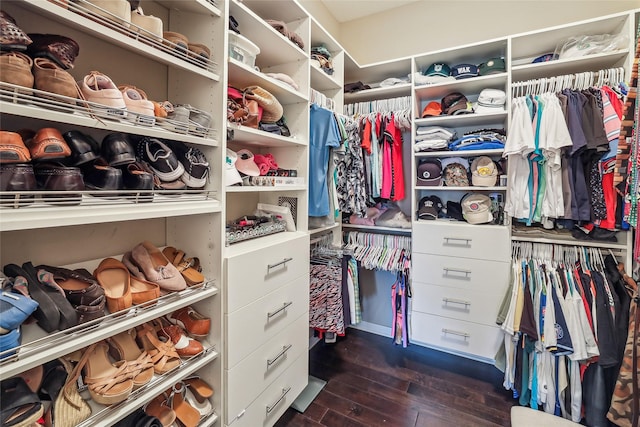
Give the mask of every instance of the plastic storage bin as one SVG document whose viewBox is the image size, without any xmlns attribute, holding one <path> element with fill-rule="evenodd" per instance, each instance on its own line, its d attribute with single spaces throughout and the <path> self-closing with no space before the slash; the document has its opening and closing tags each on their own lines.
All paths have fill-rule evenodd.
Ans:
<svg viewBox="0 0 640 427">
<path fill-rule="evenodd" d="M 260 48 L 248 39 L 245 37 L 234 32 L 229 32 L 229 56 L 251 67 L 255 66 L 255 61 L 256 57 L 260 52 Z"/>
</svg>

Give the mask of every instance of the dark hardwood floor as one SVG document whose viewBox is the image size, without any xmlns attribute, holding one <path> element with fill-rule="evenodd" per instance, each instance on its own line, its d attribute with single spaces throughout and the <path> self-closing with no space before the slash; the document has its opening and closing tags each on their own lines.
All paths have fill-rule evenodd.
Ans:
<svg viewBox="0 0 640 427">
<path fill-rule="evenodd" d="M 320 426 L 337 427 L 481 427 L 510 426 L 509 410 L 516 402 L 502 386 L 502 373 L 490 365 L 412 345 L 405 349 L 392 344 L 392 339 L 349 328 L 345 337 L 339 338 L 336 344 L 326 344 L 321 341 L 310 351 L 310 374 L 327 382 L 326 386 L 302 415 L 290 407 L 277 423 L 276 427 Z"/>
</svg>

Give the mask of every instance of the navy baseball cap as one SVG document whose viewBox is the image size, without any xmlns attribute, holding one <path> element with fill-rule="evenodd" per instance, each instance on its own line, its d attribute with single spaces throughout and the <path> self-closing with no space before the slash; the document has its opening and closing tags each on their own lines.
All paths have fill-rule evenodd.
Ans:
<svg viewBox="0 0 640 427">
<path fill-rule="evenodd" d="M 464 63 L 466 64 L 461 64 L 451 67 L 450 75 L 457 79 L 463 79 L 468 78 L 475 77 L 479 75 L 478 67 L 473 64 L 468 64 Z"/>
<path fill-rule="evenodd" d="M 450 68 L 447 64 L 443 63 L 434 63 L 429 66 L 423 73 L 423 75 L 428 76 L 436 76 L 449 77 L 451 72 Z"/>
</svg>

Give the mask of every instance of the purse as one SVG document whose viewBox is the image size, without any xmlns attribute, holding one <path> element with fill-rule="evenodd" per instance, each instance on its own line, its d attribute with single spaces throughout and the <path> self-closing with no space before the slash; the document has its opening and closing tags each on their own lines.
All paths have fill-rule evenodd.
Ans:
<svg viewBox="0 0 640 427">
<path fill-rule="evenodd" d="M 64 358 L 57 359 L 61 362 L 68 374 L 67 380 L 55 400 L 52 404 L 56 427 L 74 427 L 90 417 L 92 412 L 88 403 L 83 399 L 78 390 L 77 379 L 80 373 L 80 368 L 76 372 L 73 368 L 71 363 Z"/>
<path fill-rule="evenodd" d="M 256 100 L 248 99 L 245 91 L 241 91 L 233 86 L 228 86 L 227 97 L 227 119 L 232 122 L 257 129 L 263 113 L 263 110 Z"/>
<path fill-rule="evenodd" d="M 275 123 L 283 117 L 283 107 L 273 94 L 259 86 L 249 86 L 244 89 L 245 98 L 251 100 L 255 100 L 263 110 L 262 114 L 259 121 L 267 123 Z"/>
</svg>

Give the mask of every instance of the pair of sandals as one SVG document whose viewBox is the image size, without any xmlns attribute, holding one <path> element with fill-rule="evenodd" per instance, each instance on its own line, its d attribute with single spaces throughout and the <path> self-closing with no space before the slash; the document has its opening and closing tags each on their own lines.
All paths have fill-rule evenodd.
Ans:
<svg viewBox="0 0 640 427">
<path fill-rule="evenodd" d="M 195 427 L 199 424 L 200 420 L 213 412 L 213 407 L 210 399 L 214 392 L 210 385 L 200 378 L 196 376 L 187 378 L 182 381 L 177 383 L 170 389 L 153 399 L 145 408 L 146 413 L 159 419 L 164 427 L 171 427 L 179 425 L 186 427 Z"/>
</svg>

